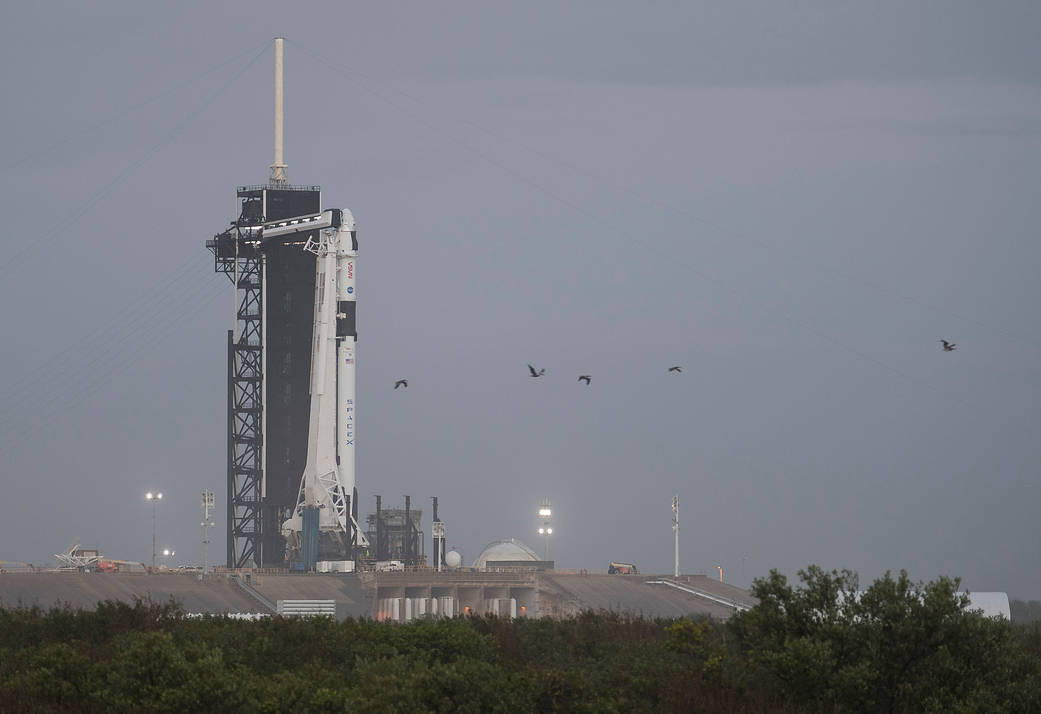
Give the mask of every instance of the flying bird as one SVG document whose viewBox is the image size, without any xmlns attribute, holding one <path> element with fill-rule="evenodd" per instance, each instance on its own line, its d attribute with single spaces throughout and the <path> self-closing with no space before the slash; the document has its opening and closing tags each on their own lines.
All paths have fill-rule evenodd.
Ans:
<svg viewBox="0 0 1041 714">
<path fill-rule="evenodd" d="M 591 376 L 589 375 L 581 375 L 578 377 L 578 381 L 585 381 L 586 384 L 589 385 L 591 381 Z"/>
<path fill-rule="evenodd" d="M 955 351 L 956 345 L 955 343 L 951 343 L 946 340 L 942 339 L 940 341 L 942 344 L 942 349 L 946 352 Z"/>
<path fill-rule="evenodd" d="M 400 379 L 395 382 L 394 389 L 398 389 L 399 387 L 403 387 L 408 388 L 408 383 L 407 379 Z"/>
<path fill-rule="evenodd" d="M 528 364 L 529 371 L 531 377 L 536 378 L 541 376 L 545 374 L 546 370 L 543 368 L 537 371 L 532 365 Z"/>
<path fill-rule="evenodd" d="M 682 370 L 680 366 L 673 366 L 667 369 L 668 372 L 675 372 L 679 373 L 683 371 Z"/>
</svg>

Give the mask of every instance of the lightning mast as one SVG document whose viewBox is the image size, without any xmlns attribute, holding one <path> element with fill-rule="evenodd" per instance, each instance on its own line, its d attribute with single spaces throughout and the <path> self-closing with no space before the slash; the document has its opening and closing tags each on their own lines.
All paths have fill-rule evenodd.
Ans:
<svg viewBox="0 0 1041 714">
<path fill-rule="evenodd" d="M 271 172 L 269 181 L 272 187 L 285 187 L 288 181 L 287 176 L 287 166 L 284 161 L 283 150 L 284 117 L 283 110 L 283 76 L 284 38 L 275 38 L 275 67 L 274 116 L 274 161 L 270 168 Z"/>
</svg>

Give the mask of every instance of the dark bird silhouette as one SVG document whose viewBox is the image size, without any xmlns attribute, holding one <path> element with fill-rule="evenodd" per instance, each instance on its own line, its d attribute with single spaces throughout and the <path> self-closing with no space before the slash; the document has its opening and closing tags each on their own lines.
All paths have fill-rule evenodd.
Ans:
<svg viewBox="0 0 1041 714">
<path fill-rule="evenodd" d="M 673 366 L 667 369 L 668 372 L 675 372 L 679 373 L 682 372 L 682 368 L 679 366 Z"/>
<path fill-rule="evenodd" d="M 536 378 L 541 376 L 545 374 L 546 370 L 543 368 L 537 371 L 532 365 L 528 364 L 529 371 L 531 377 Z"/>
<path fill-rule="evenodd" d="M 400 379 L 395 382 L 394 388 L 395 390 L 400 387 L 408 388 L 408 383 L 407 379 Z"/>
<path fill-rule="evenodd" d="M 940 341 L 942 344 L 942 349 L 946 352 L 955 351 L 956 345 L 955 343 L 951 343 L 946 340 L 941 339 Z"/>
<path fill-rule="evenodd" d="M 585 381 L 586 385 L 588 386 L 591 382 L 591 376 L 589 375 L 581 375 L 578 377 L 578 381 Z"/>
</svg>

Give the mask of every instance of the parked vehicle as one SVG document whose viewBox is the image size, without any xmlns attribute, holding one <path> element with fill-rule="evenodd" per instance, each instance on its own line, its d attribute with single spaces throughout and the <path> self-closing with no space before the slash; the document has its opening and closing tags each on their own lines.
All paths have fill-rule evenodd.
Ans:
<svg viewBox="0 0 1041 714">
<path fill-rule="evenodd" d="M 625 563 L 612 561 L 609 566 L 608 573 L 611 574 L 638 574 L 639 572 L 635 565 L 630 563 Z"/>
</svg>

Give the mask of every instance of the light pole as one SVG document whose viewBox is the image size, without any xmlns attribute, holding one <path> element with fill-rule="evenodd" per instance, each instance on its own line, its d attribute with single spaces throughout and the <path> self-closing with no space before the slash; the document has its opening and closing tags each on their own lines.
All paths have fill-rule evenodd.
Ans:
<svg viewBox="0 0 1041 714">
<path fill-rule="evenodd" d="M 678 578 L 680 574 L 679 567 L 679 515 L 678 494 L 672 499 L 673 523 L 673 528 L 675 539 L 674 564 L 674 577 Z"/>
<path fill-rule="evenodd" d="M 155 574 L 156 562 L 156 505 L 163 497 L 162 492 L 153 493 L 149 491 L 146 495 L 146 499 L 152 503 L 152 550 L 151 573 Z"/>
<path fill-rule="evenodd" d="M 538 513 L 540 520 L 540 525 L 538 529 L 538 534 L 544 538 L 544 560 L 548 562 L 548 553 L 549 537 L 554 532 L 551 525 L 552 509 L 549 500 L 544 498 L 539 507 Z"/>
</svg>

